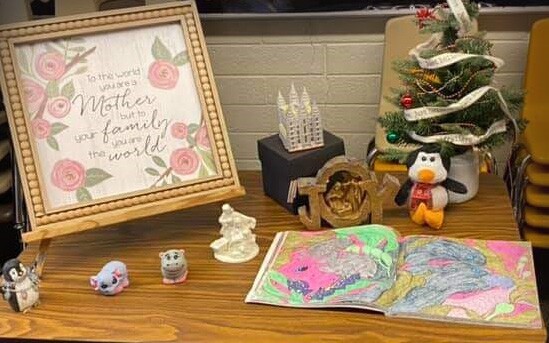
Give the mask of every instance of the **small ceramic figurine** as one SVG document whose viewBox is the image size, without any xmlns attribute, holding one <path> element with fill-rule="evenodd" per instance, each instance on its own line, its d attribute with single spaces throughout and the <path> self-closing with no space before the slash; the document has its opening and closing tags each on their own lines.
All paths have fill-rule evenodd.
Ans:
<svg viewBox="0 0 549 343">
<path fill-rule="evenodd" d="M 255 241 L 256 237 L 252 232 L 256 225 L 256 219 L 251 217 L 246 216 L 236 211 L 228 204 L 222 205 L 222 213 L 218 220 L 221 225 L 220 233 L 223 237 L 213 242 L 210 246 L 213 249 L 215 258 L 222 262 L 235 263 L 239 263 L 248 261 L 254 258 L 259 253 L 259 247 Z"/>
<path fill-rule="evenodd" d="M 123 291 L 123 289 L 129 286 L 129 282 L 127 268 L 125 264 L 119 261 L 111 261 L 104 265 L 104 266 L 99 273 L 95 276 L 90 277 L 90 283 L 92 287 L 102 295 L 115 295 Z"/>
<path fill-rule="evenodd" d="M 13 310 L 17 312 L 26 312 L 31 308 L 37 306 L 39 303 L 39 279 L 33 269 L 26 268 L 19 260 L 14 258 L 9 260 L 3 265 L 2 272 L 4 283 L 2 290 L 3 296 Z"/>
<path fill-rule="evenodd" d="M 426 224 L 430 227 L 436 229 L 441 229 L 444 219 L 444 209 L 448 202 L 448 190 L 461 194 L 467 193 L 467 189 L 463 184 L 452 179 L 447 178 L 450 165 L 450 159 L 441 157 L 440 148 L 436 145 L 426 145 L 409 154 L 407 161 L 408 173 L 409 177 L 400 189 L 395 198 L 395 202 L 400 206 L 407 202 L 408 204 L 412 221 L 420 225 Z"/>
<path fill-rule="evenodd" d="M 172 249 L 164 252 L 158 253 L 161 260 L 161 270 L 163 277 L 163 284 L 173 284 L 182 283 L 186 280 L 188 272 L 188 266 L 187 261 L 185 257 L 185 251 L 182 249 Z"/>
<path fill-rule="evenodd" d="M 279 125 L 279 136 L 285 148 L 289 152 L 293 152 L 320 147 L 324 146 L 324 138 L 320 112 L 318 107 L 315 102 L 311 100 L 304 86 L 301 98 L 292 83 L 289 95 L 289 103 L 286 102 L 280 91 L 278 95 L 277 102 Z"/>
</svg>

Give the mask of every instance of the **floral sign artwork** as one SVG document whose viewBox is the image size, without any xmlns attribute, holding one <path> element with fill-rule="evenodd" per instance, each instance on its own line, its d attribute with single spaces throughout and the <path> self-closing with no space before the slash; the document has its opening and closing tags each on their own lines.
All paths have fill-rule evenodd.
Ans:
<svg viewBox="0 0 549 343">
<path fill-rule="evenodd" d="M 44 186 L 48 209 L 65 208 L 125 194 L 138 194 L 218 175 L 218 167 L 210 143 L 210 131 L 202 115 L 203 111 L 189 60 L 181 26 L 177 24 L 158 25 L 99 34 L 91 34 L 45 42 L 25 43 L 16 45 L 17 65 L 24 95 L 24 112 L 30 128 L 40 167 L 40 179 Z"/>
<path fill-rule="evenodd" d="M 59 144 L 55 136 L 68 127 L 60 120 L 69 114 L 71 107 L 71 101 L 75 93 L 72 77 L 87 72 L 86 57 L 94 52 L 96 47 L 86 48 L 82 39 L 74 38 L 65 40 L 59 40 L 45 46 L 45 51 L 37 54 L 32 48 L 29 55 L 23 50 L 18 51 L 19 66 L 22 76 L 23 93 L 25 97 L 28 112 L 31 116 L 31 129 L 36 139 L 44 141 L 54 150 L 59 150 Z"/>
</svg>

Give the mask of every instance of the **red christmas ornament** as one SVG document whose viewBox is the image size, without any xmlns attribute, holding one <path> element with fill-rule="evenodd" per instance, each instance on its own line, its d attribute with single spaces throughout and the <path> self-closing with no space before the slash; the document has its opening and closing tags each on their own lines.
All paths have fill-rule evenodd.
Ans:
<svg viewBox="0 0 549 343">
<path fill-rule="evenodd" d="M 430 20 L 435 19 L 434 12 L 432 9 L 426 8 L 420 8 L 420 9 L 416 11 L 416 17 L 418 21 L 419 25 L 419 28 L 421 29 L 425 26 L 424 22 Z"/>
<path fill-rule="evenodd" d="M 408 109 L 412 107 L 413 103 L 413 99 L 409 93 L 407 93 L 403 95 L 400 101 L 400 103 L 404 108 Z"/>
</svg>

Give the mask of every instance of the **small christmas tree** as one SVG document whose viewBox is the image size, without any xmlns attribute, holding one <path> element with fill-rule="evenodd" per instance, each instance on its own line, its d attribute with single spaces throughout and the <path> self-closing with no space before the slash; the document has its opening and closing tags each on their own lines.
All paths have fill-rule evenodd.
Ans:
<svg viewBox="0 0 549 343">
<path fill-rule="evenodd" d="M 399 74 L 404 86 L 400 89 L 393 89 L 394 95 L 387 98 L 398 107 L 398 111 L 390 112 L 378 119 L 387 132 L 387 142 L 401 146 L 413 144 L 419 145 L 432 143 L 441 145 L 441 154 L 450 157 L 462 153 L 473 147 L 483 150 L 488 150 L 504 143 L 510 133 L 518 133 L 524 126 L 524 122 L 517 118 L 523 99 L 522 91 L 504 88 L 500 90 L 491 85 L 495 71 L 503 65 L 503 61 L 491 55 L 492 44 L 484 38 L 484 33 L 471 33 L 472 22 L 478 15 L 478 5 L 472 2 L 448 1 L 450 8 L 441 5 L 433 9 L 422 9 L 417 12 L 417 21 L 420 31 L 433 33 L 431 39 L 410 51 L 410 58 L 394 62 L 394 68 Z M 384 159 L 402 161 L 405 156 L 400 150 L 392 149 L 385 154 Z"/>
</svg>

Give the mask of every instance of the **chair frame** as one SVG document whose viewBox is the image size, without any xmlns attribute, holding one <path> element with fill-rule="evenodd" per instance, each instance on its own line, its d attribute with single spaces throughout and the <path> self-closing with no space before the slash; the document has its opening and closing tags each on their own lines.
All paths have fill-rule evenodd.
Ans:
<svg viewBox="0 0 549 343">
<path fill-rule="evenodd" d="M 525 151 L 525 147 L 521 144 L 517 144 L 513 146 L 510 157 L 509 157 L 504 176 L 504 180 L 506 183 L 510 196 L 513 209 L 513 214 L 517 223 L 519 230 L 522 234 L 525 221 L 524 215 L 526 198 L 525 200 L 525 189 L 529 182 L 526 172 L 528 166 L 532 161 L 532 156 L 528 153 L 517 163 L 518 156 L 521 151 Z"/>
</svg>

